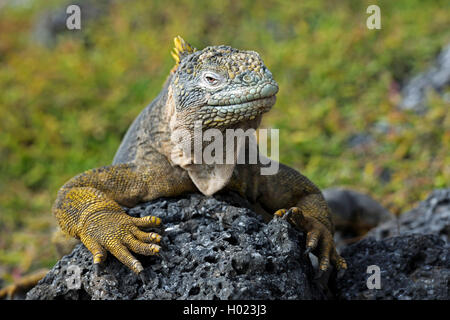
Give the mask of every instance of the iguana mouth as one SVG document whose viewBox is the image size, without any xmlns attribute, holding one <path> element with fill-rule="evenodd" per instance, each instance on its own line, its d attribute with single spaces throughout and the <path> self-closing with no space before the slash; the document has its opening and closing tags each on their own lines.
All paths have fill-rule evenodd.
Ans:
<svg viewBox="0 0 450 320">
<path fill-rule="evenodd" d="M 219 111 L 217 112 L 219 113 L 239 112 L 238 113 L 255 110 L 256 112 L 260 108 L 268 107 L 272 107 L 275 103 L 276 97 L 275 95 L 269 97 L 259 98 L 246 101 L 240 103 L 236 103 L 223 105 L 208 105 L 215 108 Z"/>
<path fill-rule="evenodd" d="M 251 100 L 237 104 L 219 105 L 208 105 L 201 108 L 198 113 L 200 118 L 203 120 L 203 125 L 207 125 L 209 127 L 217 127 L 231 125 L 242 121 L 254 119 L 261 114 L 269 111 L 275 103 L 276 99 L 275 95 Z"/>
<path fill-rule="evenodd" d="M 253 88 L 248 89 L 243 92 L 239 90 L 234 90 L 221 92 L 215 95 L 208 99 L 208 105 L 213 106 L 229 106 L 240 105 L 253 102 L 272 98 L 278 91 L 278 86 L 274 80 L 270 82 L 266 82 Z"/>
</svg>

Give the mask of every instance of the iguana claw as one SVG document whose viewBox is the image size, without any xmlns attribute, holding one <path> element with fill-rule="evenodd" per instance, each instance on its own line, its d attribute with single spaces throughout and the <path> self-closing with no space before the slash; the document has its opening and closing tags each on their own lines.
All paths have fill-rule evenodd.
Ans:
<svg viewBox="0 0 450 320">
<path fill-rule="evenodd" d="M 138 275 L 140 279 L 144 285 L 147 285 L 148 283 L 143 271 L 141 271 Z"/>
<path fill-rule="evenodd" d="M 313 217 L 305 216 L 298 207 L 293 207 L 288 210 L 282 209 L 275 212 L 275 215 L 288 221 L 297 228 L 307 232 L 306 248 L 304 254 L 306 255 L 312 252 L 319 258 L 319 270 L 316 276 L 320 278 L 329 268 L 331 263 L 337 270 L 341 272 L 347 268 L 347 265 L 344 259 L 337 253 L 332 234 L 320 221 Z"/>
<path fill-rule="evenodd" d="M 100 263 L 94 263 L 93 266 L 93 271 L 96 277 L 97 275 L 97 278 L 100 274 L 101 268 Z"/>
</svg>

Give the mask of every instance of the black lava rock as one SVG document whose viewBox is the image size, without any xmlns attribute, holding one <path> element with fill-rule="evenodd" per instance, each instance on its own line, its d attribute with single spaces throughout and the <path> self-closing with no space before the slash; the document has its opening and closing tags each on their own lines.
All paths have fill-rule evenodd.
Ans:
<svg viewBox="0 0 450 320">
<path fill-rule="evenodd" d="M 434 190 L 430 195 L 415 208 L 402 214 L 396 219 L 390 219 L 370 231 L 367 236 L 373 237 L 379 240 L 389 237 L 410 234 L 434 234 L 447 243 L 449 243 L 450 235 L 450 188 Z"/>
<path fill-rule="evenodd" d="M 344 249 L 342 255 L 347 261 L 349 268 L 343 277 L 337 281 L 336 294 L 339 299 L 353 300 L 357 299 L 372 300 L 378 299 L 385 300 L 425 300 L 429 299 L 436 300 L 449 300 L 450 256 L 449 246 L 436 235 L 404 235 L 378 241 L 373 238 L 367 238 Z M 368 289 L 367 279 L 373 275 L 373 271 L 368 273 L 368 267 L 374 265 L 380 268 L 380 289 Z"/>
<path fill-rule="evenodd" d="M 410 299 L 417 300 L 434 299 L 445 300 L 449 299 L 450 267 L 449 233 L 450 227 L 450 189 L 437 189 L 430 193 L 426 200 L 421 202 L 416 208 L 404 213 L 397 218 L 389 219 L 370 231 L 363 240 L 344 248 L 341 253 L 347 261 L 349 268 L 343 278 L 338 281 L 335 289 L 337 297 L 341 299 Z M 381 289 L 368 289 L 367 280 L 373 273 L 367 273 L 367 268 L 372 265 L 379 266 L 381 273 Z"/>
<path fill-rule="evenodd" d="M 148 282 L 145 286 L 138 277 L 115 258 L 109 255 L 99 276 L 94 275 L 91 253 L 81 244 L 76 247 L 72 253 L 62 258 L 38 285 L 27 294 L 27 299 L 320 299 L 324 296 L 319 287 L 313 280 L 313 270 L 309 259 L 303 255 L 305 239 L 303 233 L 296 230 L 284 220 L 277 218 L 268 223 L 264 222 L 261 217 L 250 210 L 245 202 L 232 195 L 218 196 L 211 198 L 193 194 L 185 197 L 172 199 L 161 199 L 140 205 L 127 211 L 130 215 L 140 217 L 152 214 L 163 219 L 164 225 L 163 244 L 164 258 L 135 255 L 143 264 Z M 73 267 L 80 272 L 79 287 L 74 287 L 74 282 L 67 283 L 74 278 Z"/>
<path fill-rule="evenodd" d="M 210 198 L 195 194 L 173 199 L 159 199 L 127 210 L 130 215 L 137 217 L 154 215 L 162 218 L 165 224 L 163 239 L 165 258 L 137 256 L 144 265 L 148 284 L 144 285 L 138 277 L 113 257 L 109 255 L 99 276 L 93 272 L 92 255 L 81 243 L 72 253 L 62 258 L 38 285 L 27 293 L 27 299 L 313 299 L 334 298 L 346 300 L 361 299 L 449 299 L 450 265 L 448 238 L 448 218 L 450 194 L 448 189 L 435 191 L 416 208 L 402 216 L 398 221 L 392 219 L 369 232 L 378 238 L 368 237 L 343 249 L 341 254 L 347 261 L 349 268 L 341 279 L 331 277 L 329 283 L 332 294 L 323 291 L 317 282 L 313 280 L 313 271 L 310 261 L 303 255 L 305 238 L 303 233 L 296 230 L 284 220 L 277 218 L 268 223 L 252 211 L 249 204 L 234 194 L 223 194 Z M 369 289 L 367 282 L 373 274 L 368 272 L 368 266 L 377 266 L 380 271 L 380 289 Z M 79 288 L 73 286 L 75 270 L 79 271 Z"/>
</svg>

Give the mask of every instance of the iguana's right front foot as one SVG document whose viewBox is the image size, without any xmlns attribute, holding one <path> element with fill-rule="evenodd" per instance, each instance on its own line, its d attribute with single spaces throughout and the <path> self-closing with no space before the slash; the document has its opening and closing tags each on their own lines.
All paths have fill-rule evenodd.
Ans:
<svg viewBox="0 0 450 320">
<path fill-rule="evenodd" d="M 173 169 L 169 164 L 161 163 L 150 166 L 141 166 L 133 164 L 120 164 L 89 170 L 69 180 L 59 191 L 52 209 L 62 231 L 81 240 L 82 242 L 93 255 L 94 268 L 104 261 L 108 251 L 129 268 L 137 274 L 141 274 L 143 268 L 141 264 L 129 251 L 144 255 L 159 255 L 161 248 L 158 244 L 161 240 L 161 236 L 152 232 L 144 232 L 140 228 L 159 227 L 162 219 L 152 216 L 137 218 L 129 216 L 121 206 L 131 207 L 139 203 L 155 199 L 160 197 L 175 196 L 192 190 L 194 187 L 187 174 Z"/>
<path fill-rule="evenodd" d="M 110 212 L 98 212 L 89 216 L 83 224 L 78 233 L 79 238 L 87 248 L 93 255 L 94 268 L 98 269 L 99 264 L 105 260 L 108 251 L 129 268 L 137 274 L 140 275 L 142 280 L 145 281 L 141 275 L 143 269 L 142 265 L 129 251 L 144 255 L 157 255 L 160 251 L 160 246 L 155 243 L 160 243 L 161 237 L 159 234 L 151 232 L 144 232 L 138 228 L 143 228 L 156 227 L 161 225 L 161 219 L 154 216 L 149 216 L 141 218 L 135 218 L 130 216 L 123 212 L 112 213 Z"/>
</svg>

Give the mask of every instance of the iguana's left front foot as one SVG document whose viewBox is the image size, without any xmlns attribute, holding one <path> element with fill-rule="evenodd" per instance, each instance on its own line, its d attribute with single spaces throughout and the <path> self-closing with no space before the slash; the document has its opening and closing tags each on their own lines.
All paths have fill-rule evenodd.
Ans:
<svg viewBox="0 0 450 320">
<path fill-rule="evenodd" d="M 319 258 L 319 271 L 316 278 L 319 278 L 329 269 L 330 263 L 337 269 L 339 278 L 347 268 L 346 260 L 337 253 L 332 233 L 325 225 L 315 218 L 313 217 L 303 215 L 299 207 L 293 207 L 288 210 L 282 209 L 275 212 L 275 215 L 286 220 L 299 229 L 304 230 L 307 234 L 306 247 L 305 254 L 312 252 Z"/>
</svg>

